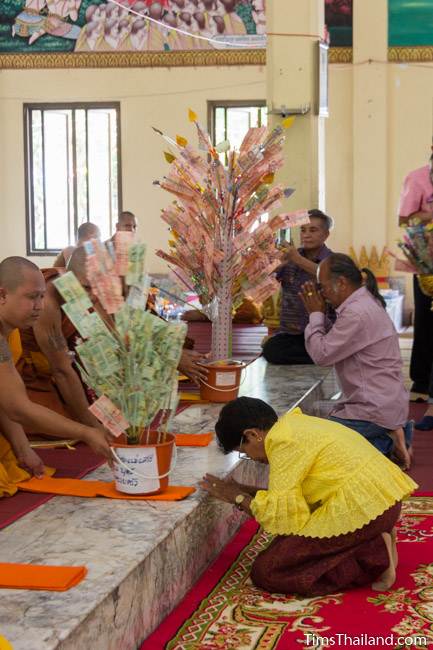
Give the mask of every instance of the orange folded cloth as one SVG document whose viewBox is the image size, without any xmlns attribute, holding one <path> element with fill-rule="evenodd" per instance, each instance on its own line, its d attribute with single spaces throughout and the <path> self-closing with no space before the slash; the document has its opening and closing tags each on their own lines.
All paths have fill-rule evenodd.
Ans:
<svg viewBox="0 0 433 650">
<path fill-rule="evenodd" d="M 87 573 L 87 568 L 83 566 L 72 567 L 68 566 L 47 566 L 26 564 L 4 563 L 0 563 L 0 588 L 13 589 L 24 589 L 58 591 L 66 591 L 77 585 L 83 580 Z"/>
<path fill-rule="evenodd" d="M 212 440 L 213 434 L 209 432 L 209 433 L 194 434 L 180 433 L 175 434 L 176 444 L 178 446 L 194 446 L 201 447 L 208 446 Z"/>
<path fill-rule="evenodd" d="M 88 498 L 103 497 L 116 499 L 137 500 L 149 500 L 172 501 L 181 500 L 195 492 L 195 488 L 182 486 L 169 486 L 166 491 L 160 494 L 148 495 L 131 495 L 118 492 L 115 488 L 115 482 L 89 481 L 78 479 L 58 479 L 45 476 L 41 479 L 33 478 L 27 481 L 22 481 L 16 485 L 20 490 L 41 493 L 47 493 L 68 496 L 75 496 Z"/>
</svg>

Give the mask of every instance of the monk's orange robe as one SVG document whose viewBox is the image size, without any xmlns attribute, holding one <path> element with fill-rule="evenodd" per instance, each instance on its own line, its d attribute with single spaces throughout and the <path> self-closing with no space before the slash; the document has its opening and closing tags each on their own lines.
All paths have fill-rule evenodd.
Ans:
<svg viewBox="0 0 433 650">
<path fill-rule="evenodd" d="M 72 418 L 54 382 L 49 362 L 41 351 L 34 335 L 33 328 L 28 329 L 19 331 L 22 351 L 20 357 L 15 365 L 25 385 L 29 399 L 33 402 L 46 407 L 66 417 Z M 72 349 L 75 337 L 77 333 L 74 327 L 64 314 L 62 321 L 62 331 L 69 348 Z M 42 270 L 47 283 L 62 274 L 62 269 L 56 268 Z M 31 430 L 26 433 L 39 433 Z"/>
<path fill-rule="evenodd" d="M 15 456 L 9 443 L 4 436 L 0 434 L 0 497 L 7 496 L 11 496 L 16 493 L 17 489 L 16 484 L 23 480 L 27 480 L 30 476 L 27 472 L 19 467 Z M 18 330 L 13 330 L 8 338 L 8 342 L 12 355 L 14 363 L 20 358 L 21 352 L 20 336 Z"/>
</svg>

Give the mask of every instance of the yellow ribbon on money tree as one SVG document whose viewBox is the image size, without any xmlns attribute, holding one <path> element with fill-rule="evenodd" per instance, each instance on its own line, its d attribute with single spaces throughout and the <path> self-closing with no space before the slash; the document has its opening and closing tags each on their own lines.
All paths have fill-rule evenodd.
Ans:
<svg viewBox="0 0 433 650">
<path fill-rule="evenodd" d="M 94 306 L 88 294 L 72 272 L 68 272 L 53 282 L 66 303 L 61 307 L 78 331 L 81 338 L 76 348 L 76 364 L 85 383 L 94 390 L 98 398 L 90 407 L 91 412 L 116 436 L 126 432 L 128 444 L 146 443 L 146 433 L 158 414 L 161 416 L 159 441 L 163 441 L 169 417 L 174 413 L 177 405 L 177 369 L 186 333 L 186 323 L 167 322 L 146 311 L 149 277 L 145 271 L 145 245 L 134 242 L 132 233 L 116 233 L 114 244 L 105 245 L 95 239 L 86 243 L 86 274 L 91 286 L 91 291 L 97 302 Z"/>
</svg>

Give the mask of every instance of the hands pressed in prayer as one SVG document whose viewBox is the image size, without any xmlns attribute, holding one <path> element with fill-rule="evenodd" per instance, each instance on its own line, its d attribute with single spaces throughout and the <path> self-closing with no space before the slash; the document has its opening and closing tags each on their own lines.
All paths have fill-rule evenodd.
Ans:
<svg viewBox="0 0 433 650">
<path fill-rule="evenodd" d="M 320 312 L 325 313 L 326 309 L 326 304 L 324 299 L 314 282 L 309 281 L 303 284 L 302 289 L 299 295 L 306 309 L 309 314 L 316 312 Z"/>
<path fill-rule="evenodd" d="M 17 457 L 18 463 L 23 469 L 27 471 L 32 475 L 37 478 L 41 478 L 44 476 L 45 472 L 44 464 L 42 460 L 34 450 L 29 446 L 19 452 Z"/>
<path fill-rule="evenodd" d="M 208 372 L 206 368 L 198 364 L 206 362 L 207 356 L 193 350 L 189 350 L 183 349 L 181 357 L 178 367 L 179 371 L 187 376 L 195 383 L 199 386 L 200 380 L 207 381 L 208 376 Z"/>
<path fill-rule="evenodd" d="M 242 491 L 242 487 L 235 481 L 231 479 L 227 480 L 223 480 L 211 474 L 206 474 L 199 483 L 199 486 L 206 491 L 212 496 L 216 498 L 235 505 L 235 499 Z"/>
</svg>

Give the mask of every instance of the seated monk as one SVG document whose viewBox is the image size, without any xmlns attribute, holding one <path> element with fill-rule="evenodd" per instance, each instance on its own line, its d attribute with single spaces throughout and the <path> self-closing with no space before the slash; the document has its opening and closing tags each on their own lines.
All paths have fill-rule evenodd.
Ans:
<svg viewBox="0 0 433 650">
<path fill-rule="evenodd" d="M 0 496 L 13 494 L 16 490 L 14 484 L 29 477 L 28 473 L 19 468 L 17 454 L 20 463 L 31 473 L 39 477 L 43 472 L 43 462 L 30 447 L 24 432 L 24 428 L 39 431 L 54 437 L 82 440 L 91 446 L 94 451 L 110 460 L 111 454 L 106 433 L 100 428 L 83 425 L 66 418 L 41 405 L 30 401 L 21 378 L 16 369 L 9 342 L 13 343 L 15 336 L 12 332 L 16 328 L 26 329 L 34 325 L 42 312 L 46 288 L 44 277 L 36 265 L 22 257 L 8 257 L 0 263 L 0 425 L 2 434 L 0 434 Z M 17 346 L 15 338 L 14 351 Z"/>
<path fill-rule="evenodd" d="M 23 352 L 17 367 L 26 387 L 29 398 L 34 402 L 44 405 L 60 414 L 92 427 L 100 427 L 99 421 L 88 411 L 89 400 L 88 396 L 79 376 L 72 364 L 72 357 L 77 335 L 75 328 L 63 313 L 61 306 L 64 301 L 54 286 L 53 281 L 62 272 L 57 269 L 45 269 L 44 273 L 46 284 L 45 304 L 40 316 L 31 328 L 20 330 Z M 68 264 L 68 270 L 72 271 L 88 293 L 94 307 L 105 321 L 111 318 L 103 309 L 97 299 L 91 292 L 91 288 L 85 273 L 86 252 L 82 246 L 74 250 Z M 197 364 L 204 356 L 191 350 L 184 350 L 179 365 L 179 370 L 195 381 L 206 377 L 205 371 Z M 29 433 L 41 433 L 32 429 Z"/>
<path fill-rule="evenodd" d="M 46 284 L 46 290 L 44 304 L 38 319 L 30 327 L 20 329 L 21 342 L 23 352 L 16 366 L 26 387 L 27 393 L 30 400 L 46 407 L 64 416 L 91 427 L 100 427 L 98 420 L 88 411 L 89 401 L 80 378 L 72 364 L 73 359 L 71 352 L 74 348 L 77 331 L 60 309 L 63 302 L 52 281 L 60 276 L 61 271 L 53 268 L 42 271 Z M 32 429 L 27 433 L 41 433 Z"/>
<path fill-rule="evenodd" d="M 100 239 L 101 236 L 100 231 L 98 226 L 90 222 L 85 222 L 80 225 L 77 230 L 77 237 L 75 246 L 69 246 L 62 250 L 56 258 L 53 264 L 53 267 L 65 268 L 72 254 L 75 249 L 91 239 Z"/>
</svg>

